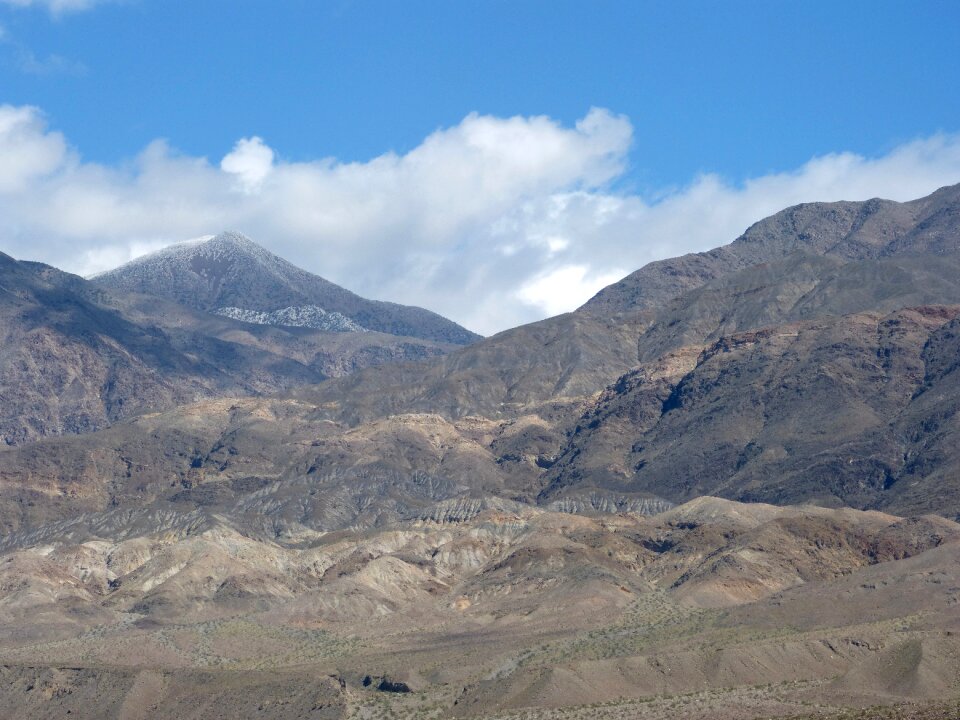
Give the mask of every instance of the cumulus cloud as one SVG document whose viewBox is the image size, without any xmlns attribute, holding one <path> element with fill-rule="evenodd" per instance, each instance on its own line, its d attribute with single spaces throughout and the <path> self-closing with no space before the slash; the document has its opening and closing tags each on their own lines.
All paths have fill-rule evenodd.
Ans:
<svg viewBox="0 0 960 720">
<path fill-rule="evenodd" d="M 43 120 L 36 108 L 0 105 L 0 157 L 4 158 L 0 164 L 0 193 L 13 193 L 26 190 L 35 182 L 61 168 L 67 157 L 66 143 L 61 133 L 47 132 Z"/>
<path fill-rule="evenodd" d="M 219 162 L 181 154 L 161 140 L 148 145 L 136 158 L 113 167 L 84 161 L 60 134 L 47 128 L 38 109 L 2 106 L 0 118 L 0 249 L 17 257 L 42 260 L 85 275 L 103 270 L 170 243 L 228 229 L 238 229 L 290 261 L 366 296 L 428 307 L 485 334 L 577 307 L 600 288 L 652 260 L 718 246 L 734 239 L 751 223 L 798 201 L 881 198 L 907 200 L 960 180 L 960 135 L 940 135 L 916 140 L 875 159 L 844 152 L 812 159 L 802 167 L 733 184 L 710 173 L 692 179 L 687 185 L 646 197 L 610 189 L 627 168 L 633 130 L 627 118 L 596 108 L 570 128 L 544 116 L 503 118 L 471 114 L 455 126 L 435 131 L 407 154 L 388 153 L 364 162 L 345 163 L 329 158 L 306 162 L 284 162 L 262 137 L 241 138 Z"/>
<path fill-rule="evenodd" d="M 597 273 L 586 265 L 567 265 L 538 274 L 524 283 L 516 292 L 516 296 L 524 303 L 542 309 L 545 314 L 552 316 L 571 310 L 571 298 L 585 299 L 591 297 L 597 290 L 622 278 L 628 272 L 623 269 Z"/>
<path fill-rule="evenodd" d="M 273 168 L 274 154 L 273 150 L 266 145 L 260 137 L 255 136 L 250 138 L 245 138 L 238 141 L 231 152 L 224 157 L 220 164 L 221 170 L 237 177 L 241 188 L 248 193 L 257 192 Z"/>
</svg>

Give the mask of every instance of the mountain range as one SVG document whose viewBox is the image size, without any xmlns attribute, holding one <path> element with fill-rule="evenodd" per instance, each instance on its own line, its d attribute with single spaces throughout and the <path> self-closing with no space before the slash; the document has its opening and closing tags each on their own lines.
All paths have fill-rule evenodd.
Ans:
<svg viewBox="0 0 960 720">
<path fill-rule="evenodd" d="M 452 717 L 525 718 L 956 717 L 960 677 L 960 185 L 905 204 L 883 200 L 799 205 L 762 220 L 724 248 L 648 264 L 569 313 L 482 339 L 425 310 L 363 300 L 232 233 L 170 248 L 89 280 L 0 255 L 4 326 L 0 484 L 0 707 L 36 716 L 142 717 L 149 706 L 161 717 Z"/>
</svg>

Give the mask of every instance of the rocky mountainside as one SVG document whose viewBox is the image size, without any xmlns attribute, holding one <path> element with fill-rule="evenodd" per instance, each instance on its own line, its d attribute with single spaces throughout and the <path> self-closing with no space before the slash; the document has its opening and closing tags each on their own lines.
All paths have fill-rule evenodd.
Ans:
<svg viewBox="0 0 960 720">
<path fill-rule="evenodd" d="M 638 363 L 637 339 L 652 320 L 648 313 L 630 314 L 613 319 L 570 313 L 505 331 L 434 361 L 358 373 L 352 379 L 299 388 L 293 392 L 300 398 L 330 409 L 330 418 L 353 424 L 400 413 L 422 412 L 437 413 L 451 419 L 472 415 L 501 418 L 519 415 L 536 406 L 576 403 L 598 391 Z"/>
<path fill-rule="evenodd" d="M 459 345 L 473 343 L 479 336 L 428 310 L 386 302 L 366 300 L 335 284 L 301 269 L 264 249 L 240 233 L 224 232 L 211 239 L 181 243 L 132 261 L 118 268 L 95 276 L 92 280 L 105 288 L 165 297 L 192 308 L 224 315 L 251 322 L 279 325 L 293 325 L 340 331 L 372 330 L 384 333 Z"/>
<path fill-rule="evenodd" d="M 780 503 L 806 502 L 884 509 L 902 514 L 935 512 L 960 517 L 959 367 L 960 307 L 930 306 L 886 314 L 868 313 L 804 322 L 733 335 L 706 346 L 687 347 L 635 368 L 601 394 L 501 407 L 498 415 L 449 417 L 420 411 L 358 419 L 346 393 L 340 399 L 291 397 L 210 400 L 117 423 L 104 431 L 77 437 L 52 438 L 0 453 L 0 529 L 7 537 L 29 532 L 36 542 L 57 537 L 109 537 L 155 530 L 171 514 L 194 508 L 233 518 L 237 528 L 248 535 L 278 538 L 383 526 L 421 513 L 432 503 L 490 496 L 572 512 L 655 512 L 703 494 Z"/>
<path fill-rule="evenodd" d="M 583 311 L 608 315 L 632 309 L 657 309 L 685 293 L 709 282 L 749 267 L 780 260 L 796 252 L 829 257 L 841 262 L 879 259 L 885 257 L 918 254 L 934 256 L 960 252 L 960 184 L 942 188 L 928 197 L 905 203 L 876 199 L 862 202 L 810 203 L 792 207 L 756 223 L 731 244 L 708 251 L 651 263 L 602 290 L 582 307 Z"/>
<path fill-rule="evenodd" d="M 940 256 L 914 255 L 842 263 L 831 258 L 796 253 L 780 261 L 751 267 L 715 280 L 676 298 L 657 310 L 627 311 L 608 317 L 596 312 L 579 311 L 510 330 L 435 361 L 412 367 L 391 367 L 296 391 L 302 398 L 337 407 L 336 417 L 354 422 L 401 412 L 438 412 L 452 418 L 472 414 L 500 417 L 539 404 L 589 396 L 638 366 L 683 348 L 709 344 L 731 334 L 821 317 L 838 317 L 867 311 L 890 312 L 901 308 L 937 304 L 960 304 L 960 252 Z"/>
<path fill-rule="evenodd" d="M 546 473 L 542 499 L 553 499 L 569 487 L 580 495 L 588 488 L 619 492 L 650 492 L 677 502 L 709 493 L 744 500 L 787 503 L 807 500 L 829 505 L 894 508 L 899 512 L 936 512 L 960 517 L 960 425 L 960 306 L 923 306 L 889 313 L 866 313 L 798 322 L 727 336 L 713 343 L 676 350 L 620 378 L 582 416 L 556 463 Z"/>
<path fill-rule="evenodd" d="M 444 354 L 451 345 L 378 333 L 325 333 L 306 328 L 258 326 L 200 312 L 160 298 L 106 290 L 100 286 L 42 264 L 17 261 L 0 253 L 0 444 L 17 444 L 50 435 L 90 432 L 125 417 L 184 404 L 206 397 L 270 393 L 340 375 L 372 365 Z"/>
</svg>

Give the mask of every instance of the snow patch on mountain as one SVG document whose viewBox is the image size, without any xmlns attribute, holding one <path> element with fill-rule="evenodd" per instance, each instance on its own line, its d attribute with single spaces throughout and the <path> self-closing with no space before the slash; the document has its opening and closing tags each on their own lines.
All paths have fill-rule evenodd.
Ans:
<svg viewBox="0 0 960 720">
<path fill-rule="evenodd" d="M 253 324 L 295 327 L 304 327 L 333 332 L 367 332 L 365 328 L 348 317 L 338 312 L 329 312 L 316 305 L 289 307 L 270 312 L 265 312 L 234 307 L 223 307 L 212 310 L 214 314 Z"/>
</svg>

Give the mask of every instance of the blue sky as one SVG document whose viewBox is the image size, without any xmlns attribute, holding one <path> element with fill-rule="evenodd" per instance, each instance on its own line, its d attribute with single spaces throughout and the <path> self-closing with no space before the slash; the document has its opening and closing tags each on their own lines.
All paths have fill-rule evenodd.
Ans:
<svg viewBox="0 0 960 720">
<path fill-rule="evenodd" d="M 631 176 L 641 185 L 684 183 L 697 171 L 713 171 L 738 179 L 799 165 L 815 155 L 842 150 L 874 155 L 919 135 L 958 129 L 960 62 L 960 3 L 952 2 L 318 2 L 140 1 L 102 5 L 93 12 L 62 12 L 52 23 L 47 12 L 8 8 L 0 17 L 10 36 L 42 63 L 59 56 L 46 71 L 25 72 L 9 46 L 0 66 L 5 103 L 38 105 L 93 161 L 129 157 L 158 136 L 190 154 L 219 156 L 227 152 L 236 137 L 258 134 L 292 160 L 332 155 L 342 160 L 366 160 L 388 150 L 409 151 L 434 129 L 455 124 L 471 111 L 500 116 L 544 114 L 570 124 L 595 105 L 628 115 L 634 127 Z"/>
<path fill-rule="evenodd" d="M 309 268 L 361 292 L 429 306 L 486 332 L 564 309 L 616 276 L 650 259 L 727 242 L 758 217 L 791 202 L 879 194 L 913 196 L 944 180 L 960 181 L 952 163 L 960 124 L 959 2 L 311 2 L 0 0 L 0 104 L 18 110 L 19 148 L 37 140 L 36 170 L 23 170 L 9 186 L 38 206 L 37 217 L 52 211 L 39 200 L 71 183 L 102 181 L 105 189 L 91 204 L 117 214 L 105 230 L 88 214 L 61 229 L 23 215 L 0 225 L 0 247 L 23 256 L 22 247 L 77 271 L 93 271 L 151 248 L 230 225 Z M 282 209 L 266 196 L 285 177 L 284 198 L 302 194 L 304 203 L 356 203 L 357 212 L 393 213 L 394 220 L 378 224 L 364 215 L 350 228 L 323 217 L 269 220 Z M 398 188 L 416 181 L 443 189 L 445 176 L 488 163 L 460 196 L 438 191 L 412 220 Z M 510 153 L 542 153 L 518 170 L 493 152 L 457 163 L 458 152 L 492 131 Z M 155 212 L 164 178 L 173 188 L 198 184 L 179 209 L 209 191 L 211 200 L 186 213 Z M 512 303 L 452 299 L 453 287 L 479 292 L 500 276 L 513 284 Z M 468 279 L 449 272 L 452 266 L 491 251 L 504 262 Z M 668 212 L 691 214 L 711 223 L 716 232 L 702 237 L 665 217 Z M 399 267 L 395 256 L 381 269 L 371 267 L 387 245 L 403 250 L 401 267 L 417 280 L 387 279 Z M 453 204 L 468 205 L 487 192 L 491 202 L 461 217 L 433 222 Z M 236 208 L 217 184 L 216 173 L 235 179 Z M 552 153 L 561 140 L 577 166 L 559 165 Z M 601 123 L 577 129 L 593 107 L 606 109 Z M 289 185 L 309 170 L 319 185 Z M 383 157 L 398 161 L 386 181 Z M 242 157 L 223 163 L 245 138 Z"/>
</svg>

